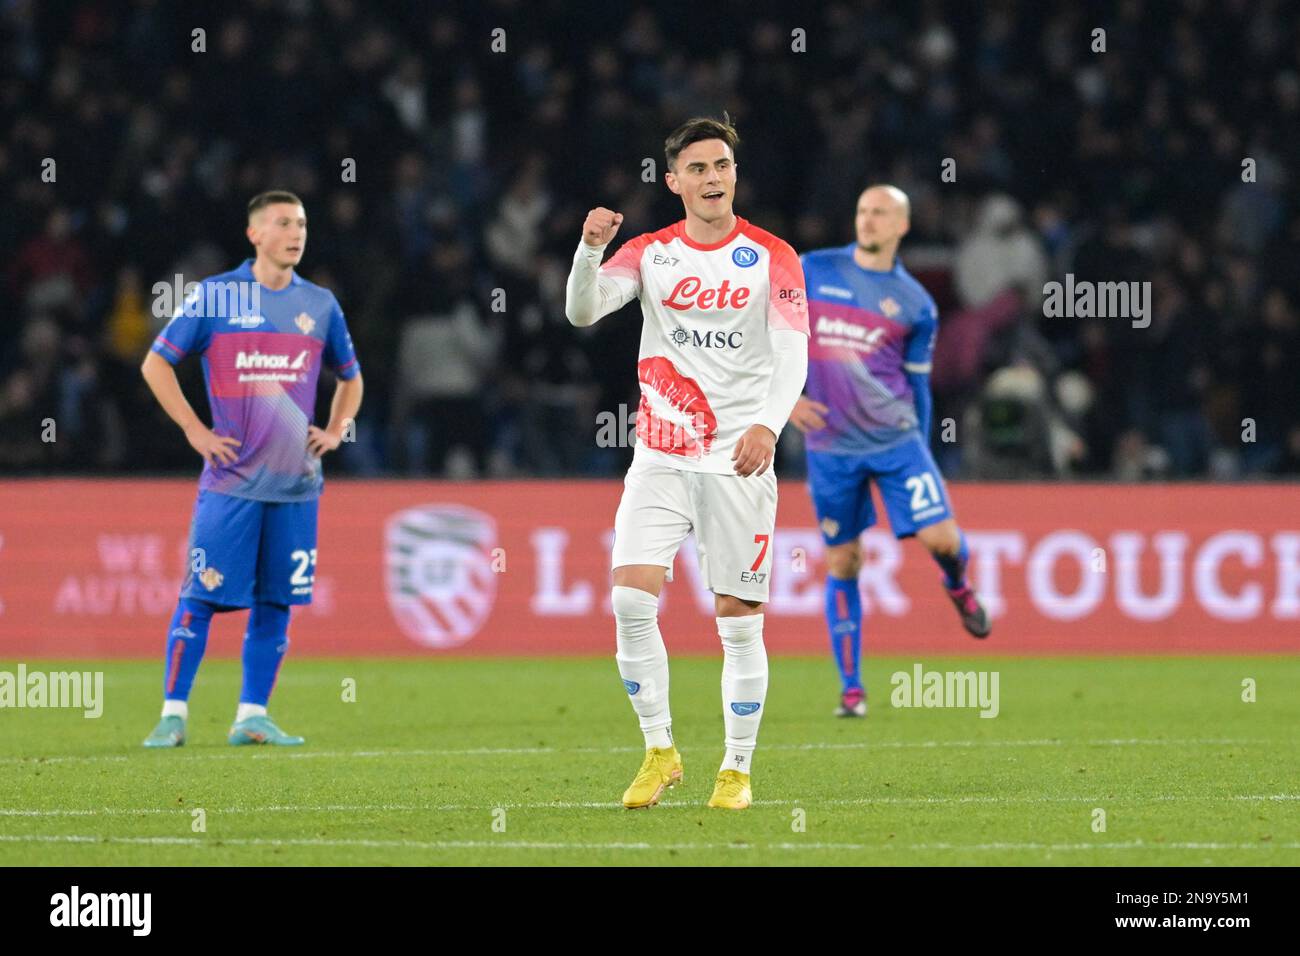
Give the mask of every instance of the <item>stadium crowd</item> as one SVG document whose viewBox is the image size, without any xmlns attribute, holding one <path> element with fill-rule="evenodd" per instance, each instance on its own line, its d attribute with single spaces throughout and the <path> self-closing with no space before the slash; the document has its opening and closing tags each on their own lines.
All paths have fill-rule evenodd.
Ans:
<svg viewBox="0 0 1300 956">
<path fill-rule="evenodd" d="M 334 290 L 345 310 L 367 380 L 357 434 L 328 469 L 335 475 L 545 476 L 621 474 L 631 450 L 597 442 L 601 416 L 636 414 L 637 306 L 579 331 L 563 316 L 564 282 L 586 210 L 604 204 L 627 217 L 615 243 L 680 219 L 680 202 L 662 185 L 664 135 L 689 115 L 730 113 L 740 131 L 738 212 L 804 250 L 850 242 L 856 194 L 869 182 L 891 181 L 911 194 L 914 218 L 901 258 L 941 305 L 932 444 L 946 474 L 956 477 L 1234 478 L 1300 474 L 1300 112 L 1300 6 L 1274 0 L 1041 4 L 1033 0 L 873 2 L 719 8 L 713 18 L 678 0 L 599 7 L 538 0 L 381 4 L 347 0 L 255 0 L 226 7 L 166 3 L 12 0 L 0 6 L 0 243 L 6 251 L 0 285 L 0 469 L 12 473 L 194 472 L 196 457 L 146 392 L 138 365 L 165 319 L 154 315 L 154 285 L 223 272 L 248 256 L 243 207 L 255 192 L 286 187 L 304 198 L 310 222 L 303 275 Z M 1150 322 L 1045 316 L 1043 284 L 1069 275 L 1082 282 L 1150 281 Z M 798 432 L 786 429 L 780 472 L 802 470 Z M 206 409 L 197 362 L 181 376 L 195 407 Z"/>
</svg>

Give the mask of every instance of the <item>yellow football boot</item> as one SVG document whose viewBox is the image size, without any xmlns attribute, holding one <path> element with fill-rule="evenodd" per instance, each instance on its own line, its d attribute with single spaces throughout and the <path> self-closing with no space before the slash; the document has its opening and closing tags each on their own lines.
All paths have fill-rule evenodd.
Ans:
<svg viewBox="0 0 1300 956">
<path fill-rule="evenodd" d="M 668 748 L 648 748 L 644 761 L 630 786 L 623 795 L 623 805 L 628 809 L 647 808 L 657 803 L 665 790 L 681 783 L 683 778 L 683 768 L 681 756 L 673 745 Z"/>
<path fill-rule="evenodd" d="M 752 802 L 752 793 L 750 785 L 750 775 L 734 770 L 729 769 L 720 771 L 716 779 L 714 791 L 708 802 L 707 807 L 737 810 L 748 808 Z"/>
</svg>

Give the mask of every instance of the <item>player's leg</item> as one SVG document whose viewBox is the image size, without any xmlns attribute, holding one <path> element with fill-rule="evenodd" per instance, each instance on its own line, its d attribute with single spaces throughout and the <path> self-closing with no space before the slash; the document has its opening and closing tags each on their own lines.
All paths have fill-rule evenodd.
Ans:
<svg viewBox="0 0 1300 956">
<path fill-rule="evenodd" d="M 716 624 L 724 655 L 721 684 L 726 749 L 708 806 L 742 810 L 752 803 L 751 777 L 758 732 L 763 714 L 769 680 L 768 661 L 763 636 L 764 606 L 768 598 L 773 560 L 772 538 L 775 528 L 777 489 L 775 474 L 770 470 L 761 476 L 691 475 L 696 533 L 702 576 L 715 595 Z"/>
<path fill-rule="evenodd" d="M 682 781 L 682 762 L 673 742 L 669 701 L 669 672 L 666 648 L 658 624 L 658 598 L 665 580 L 670 580 L 674 555 L 691 528 L 683 473 L 669 467 L 635 460 L 625 479 L 625 488 L 615 519 L 611 601 L 616 623 L 616 663 L 644 737 L 646 752 L 642 765 L 622 798 L 626 808 L 646 808 L 658 802 L 663 792 Z"/>
<path fill-rule="evenodd" d="M 828 547 L 826 551 L 828 571 L 826 583 L 824 611 L 830 637 L 832 651 L 841 679 L 842 689 L 835 715 L 843 717 L 865 717 L 867 713 L 867 690 L 861 670 L 862 620 L 861 597 L 858 578 L 861 566 L 861 550 L 859 540 L 855 539 Z"/>
<path fill-rule="evenodd" d="M 725 809 L 745 809 L 752 801 L 751 776 L 755 749 L 769 682 L 769 667 L 763 636 L 763 602 L 715 594 L 716 623 L 724 654 L 721 683 L 725 739 L 725 752 L 708 806 Z M 770 548 L 767 560 L 770 569 Z"/>
<path fill-rule="evenodd" d="M 987 637 L 992 627 L 989 617 L 974 591 L 966 581 L 967 547 L 964 536 L 956 523 L 945 485 L 928 448 L 918 439 L 904 444 L 879 456 L 885 460 L 877 477 L 893 531 L 899 539 L 915 535 L 930 552 L 943 571 L 945 589 L 958 612 L 965 630 L 977 638 Z"/>
<path fill-rule="evenodd" d="M 206 649 L 209 629 L 213 614 L 250 606 L 254 589 L 254 565 L 251 556 L 256 553 L 259 523 L 257 503 L 208 491 L 199 491 L 193 512 L 187 552 L 187 571 L 169 628 L 165 656 L 162 715 L 158 724 L 143 744 L 147 747 L 177 747 L 185 742 L 189 694 Z"/>
<path fill-rule="evenodd" d="M 867 473 L 861 457 L 808 452 L 808 472 L 814 507 L 826 546 L 827 574 L 824 608 L 832 653 L 841 677 L 842 689 L 836 715 L 845 717 L 866 716 L 867 694 L 861 671 L 862 612 L 858 580 L 861 564 L 859 537 L 863 530 L 874 525 L 876 520 Z"/>
<path fill-rule="evenodd" d="M 669 678 L 666 648 L 658 624 L 658 599 L 668 571 L 659 565 L 629 564 L 613 568 L 611 602 L 616 624 L 616 664 L 644 736 L 647 749 L 656 748 L 667 750 L 673 746 L 668 688 Z"/>
<path fill-rule="evenodd" d="M 242 684 L 234 726 L 247 726 L 251 718 L 266 718 L 269 699 L 289 644 L 288 631 L 291 610 L 288 605 L 258 600 L 251 610 L 241 652 L 242 668 Z M 273 742 L 256 739 L 259 731 L 239 734 L 250 739 L 238 742 Z"/>
<path fill-rule="evenodd" d="M 922 527 L 916 532 L 916 536 L 942 570 L 945 587 L 951 590 L 963 586 L 966 582 L 966 567 L 969 554 L 965 539 L 954 518 L 947 518 L 936 523 Z"/>
<path fill-rule="evenodd" d="M 194 679 L 205 652 L 209 628 L 216 608 L 207 602 L 181 597 L 170 623 L 166 645 L 164 677 L 164 698 L 159 722 L 142 744 L 149 748 L 181 747 L 185 741 L 188 716 L 188 699 Z"/>
<path fill-rule="evenodd" d="M 242 649 L 243 679 L 236 717 L 228 738 L 231 745 L 268 744 L 290 746 L 304 744 L 304 738 L 285 733 L 271 719 L 268 713 L 269 700 L 290 642 L 288 632 L 291 605 L 307 604 L 311 601 L 316 567 L 318 499 L 308 501 L 265 504 L 258 553 L 257 591 Z"/>
<path fill-rule="evenodd" d="M 947 519 L 938 523 L 919 529 L 916 536 L 928 550 L 943 571 L 943 584 L 967 631 L 977 638 L 987 637 L 991 630 L 991 621 L 978 596 L 968 582 L 966 574 L 969 552 L 965 537 L 954 519 Z"/>
</svg>

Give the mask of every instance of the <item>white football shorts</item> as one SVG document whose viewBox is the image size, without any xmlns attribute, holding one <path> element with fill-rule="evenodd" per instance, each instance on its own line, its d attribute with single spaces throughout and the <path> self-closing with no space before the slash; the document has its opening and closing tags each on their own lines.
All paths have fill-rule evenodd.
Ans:
<svg viewBox="0 0 1300 956">
<path fill-rule="evenodd" d="M 746 477 L 679 470 L 647 458 L 635 457 L 625 479 L 625 488 L 616 515 L 611 567 L 635 564 L 657 565 L 667 568 L 670 581 L 675 555 L 686 536 L 694 529 L 702 579 L 714 593 L 765 603 L 768 599 L 773 556 L 772 539 L 774 531 L 777 500 L 777 481 L 771 466 L 763 475 Z"/>
</svg>

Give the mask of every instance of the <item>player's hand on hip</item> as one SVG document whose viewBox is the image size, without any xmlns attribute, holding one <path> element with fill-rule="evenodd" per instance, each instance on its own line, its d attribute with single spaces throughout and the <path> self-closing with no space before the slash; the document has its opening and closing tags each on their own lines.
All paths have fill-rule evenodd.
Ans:
<svg viewBox="0 0 1300 956">
<path fill-rule="evenodd" d="M 185 435 L 189 443 L 204 459 L 209 464 L 217 468 L 233 464 L 238 458 L 238 448 L 242 443 L 233 437 L 216 435 L 213 431 L 199 422 L 186 430 Z"/>
<path fill-rule="evenodd" d="M 768 469 L 773 460 L 777 438 L 770 429 L 765 426 L 756 424 L 747 429 L 735 446 L 732 457 L 736 473 L 745 478 L 752 474 L 761 475 Z"/>
<path fill-rule="evenodd" d="M 789 421 L 803 433 L 819 430 L 826 426 L 825 416 L 829 411 L 829 407 L 819 402 L 810 399 L 805 396 L 800 396 L 796 402 Z"/>
<path fill-rule="evenodd" d="M 322 457 L 325 452 L 337 449 L 341 442 L 342 436 L 312 425 L 308 428 L 308 449 L 312 456 L 318 458 Z"/>
<path fill-rule="evenodd" d="M 604 245 L 611 241 L 616 234 L 623 220 L 623 214 L 614 212 L 603 207 L 598 207 L 589 212 L 583 226 L 583 242 L 592 246 L 599 246 Z"/>
</svg>

